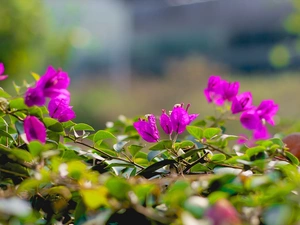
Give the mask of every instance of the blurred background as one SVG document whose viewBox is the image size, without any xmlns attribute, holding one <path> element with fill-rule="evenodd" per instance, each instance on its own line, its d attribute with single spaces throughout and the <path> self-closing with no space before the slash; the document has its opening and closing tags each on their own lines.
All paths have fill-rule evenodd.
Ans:
<svg viewBox="0 0 300 225">
<path fill-rule="evenodd" d="M 49 64 L 68 72 L 72 80 L 70 88 L 72 96 L 71 102 L 77 115 L 75 122 L 83 122 L 91 124 L 96 129 L 104 128 L 107 121 L 114 121 L 122 114 L 129 118 L 150 113 L 160 115 L 162 109 L 171 110 L 174 104 L 183 102 L 192 104 L 190 113 L 199 113 L 201 119 L 214 113 L 214 107 L 206 102 L 203 92 L 210 74 L 219 75 L 231 81 L 239 80 L 241 84 L 241 91 L 252 91 L 255 104 L 259 104 L 261 100 L 271 98 L 280 105 L 277 121 L 285 132 L 300 128 L 296 122 L 300 117 L 300 38 L 300 0 L 116 0 L 30 0 L 26 1 L 14 0 L 0 0 L 0 61 L 4 62 L 6 67 L 5 74 L 9 74 L 10 78 L 0 84 L 10 89 L 12 80 L 21 85 L 23 80 L 32 81 L 31 71 L 42 75 Z"/>
</svg>

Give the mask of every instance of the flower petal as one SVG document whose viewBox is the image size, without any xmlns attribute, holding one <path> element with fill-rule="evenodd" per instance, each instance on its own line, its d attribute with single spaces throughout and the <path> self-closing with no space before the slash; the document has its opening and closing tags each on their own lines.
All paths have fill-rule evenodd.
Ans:
<svg viewBox="0 0 300 225">
<path fill-rule="evenodd" d="M 139 134 L 145 141 L 150 142 L 156 142 L 158 141 L 158 137 L 153 132 L 151 125 L 148 122 L 140 120 L 141 121 L 134 122 L 133 125 Z"/>
<path fill-rule="evenodd" d="M 4 64 L 2 63 L 0 63 L 0 75 L 2 75 L 4 73 L 5 69 Z"/>
<path fill-rule="evenodd" d="M 163 109 L 163 112 L 161 116 L 160 117 L 160 124 L 163 130 L 166 134 L 171 134 L 173 130 L 172 128 L 172 124 L 170 118 Z"/>
<path fill-rule="evenodd" d="M 37 117 L 33 116 L 27 116 L 24 121 L 24 129 L 26 136 L 26 137 L 29 142 L 33 140 L 38 140 L 43 143 L 47 142 L 46 141 L 46 129 L 44 125 Z"/>
<path fill-rule="evenodd" d="M 44 94 L 41 88 L 36 87 L 34 88 L 28 88 L 25 94 L 25 104 L 30 107 L 35 105 L 40 106 L 44 105 L 46 101 Z"/>
<path fill-rule="evenodd" d="M 231 112 L 234 114 L 248 110 L 254 107 L 252 104 L 252 96 L 251 92 L 245 92 L 241 94 L 236 96 L 237 97 L 233 98 L 231 108 Z"/>
<path fill-rule="evenodd" d="M 186 126 L 190 123 L 190 119 L 188 114 L 186 110 L 181 107 L 174 107 L 171 113 L 170 118 L 172 125 L 173 130 L 177 133 L 180 134 L 184 132 L 186 128 Z"/>
<path fill-rule="evenodd" d="M 261 122 L 261 120 L 259 116 L 258 115 L 255 110 L 250 110 L 245 112 L 241 115 L 240 120 L 241 124 L 247 129 L 252 130 L 256 129 L 260 126 Z"/>
<path fill-rule="evenodd" d="M 4 80 L 8 78 L 8 75 L 0 75 L 0 81 Z"/>
<path fill-rule="evenodd" d="M 55 99 L 51 99 L 48 105 L 48 108 L 50 117 L 57 119 L 60 122 L 65 122 L 74 119 L 76 116 L 75 112 L 73 111 L 71 106 L 68 105 L 67 100 L 66 101 L 63 97 L 62 99 L 58 98 L 53 98 Z"/>
</svg>

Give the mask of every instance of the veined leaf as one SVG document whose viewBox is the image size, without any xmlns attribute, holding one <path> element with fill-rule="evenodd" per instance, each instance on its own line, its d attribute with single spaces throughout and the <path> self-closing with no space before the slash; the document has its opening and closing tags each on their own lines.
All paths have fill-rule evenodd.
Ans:
<svg viewBox="0 0 300 225">
<path fill-rule="evenodd" d="M 196 126 L 187 126 L 186 128 L 187 132 L 199 140 L 203 138 L 203 130 L 200 128 Z"/>
<path fill-rule="evenodd" d="M 221 133 L 222 130 L 219 128 L 206 128 L 203 133 L 203 135 L 206 139 L 210 139 L 217 135 Z"/>
<path fill-rule="evenodd" d="M 97 131 L 94 135 L 93 140 L 95 143 L 101 140 L 110 139 L 116 139 L 116 138 L 113 134 L 108 131 L 102 130 Z"/>
<path fill-rule="evenodd" d="M 170 140 L 162 140 L 157 143 L 153 145 L 148 149 L 150 150 L 160 150 L 171 149 L 172 147 L 172 141 Z"/>
</svg>

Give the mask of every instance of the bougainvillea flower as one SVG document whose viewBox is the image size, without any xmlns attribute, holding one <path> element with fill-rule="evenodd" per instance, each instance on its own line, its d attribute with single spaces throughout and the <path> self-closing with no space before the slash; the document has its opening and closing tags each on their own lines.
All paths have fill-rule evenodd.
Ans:
<svg viewBox="0 0 300 225">
<path fill-rule="evenodd" d="M 24 129 L 26 136 L 26 137 L 29 142 L 33 140 L 38 140 L 42 143 L 45 143 L 46 141 L 46 129 L 44 125 L 37 117 L 33 116 L 27 116 L 24 121 Z"/>
<path fill-rule="evenodd" d="M 206 210 L 205 215 L 210 221 L 212 225 L 241 225 L 242 223 L 239 218 L 238 212 L 236 210 L 228 200 L 224 199 L 220 199 L 213 205 Z"/>
<path fill-rule="evenodd" d="M 65 72 L 60 69 L 59 69 L 56 71 L 52 66 L 48 66 L 46 73 L 41 77 L 37 83 L 38 86 L 41 86 L 45 88 L 45 89 L 49 88 L 58 89 L 64 89 L 68 88 L 70 82 L 70 78 L 68 77 L 68 73 Z"/>
<path fill-rule="evenodd" d="M 280 107 L 276 104 L 275 104 L 273 100 L 263 100 L 257 108 L 256 110 L 258 115 L 261 117 L 259 118 L 265 119 L 265 121 L 274 126 L 275 124 L 273 117 L 274 117 L 277 112 L 279 108 Z"/>
<path fill-rule="evenodd" d="M 9 76 L 7 75 L 3 75 L 5 68 L 3 63 L 0 63 L 0 80 L 4 80 Z"/>
<path fill-rule="evenodd" d="M 28 88 L 25 94 L 25 98 L 24 100 L 26 105 L 30 107 L 35 105 L 40 106 L 44 105 L 46 101 L 43 90 L 40 88 L 36 87 L 34 88 Z"/>
<path fill-rule="evenodd" d="M 156 120 L 154 115 L 152 114 L 150 114 L 146 116 L 148 120 L 149 121 L 147 121 L 140 119 L 139 120 L 139 121 L 133 123 L 133 125 L 139 134 L 145 141 L 150 142 L 157 142 L 159 138 L 159 133 L 156 124 Z"/>
<path fill-rule="evenodd" d="M 226 100 L 231 101 L 235 98 L 238 93 L 240 84 L 238 83 L 240 82 L 229 82 L 225 80 L 223 80 L 220 85 L 221 85 L 222 89 L 222 93 L 221 93 L 223 100 Z"/>
<path fill-rule="evenodd" d="M 29 88 L 25 94 L 25 103 L 27 106 L 31 106 L 36 105 L 41 106 L 46 102 L 45 97 L 54 98 L 60 95 L 64 95 L 66 99 L 70 97 L 70 93 L 65 89 L 69 86 L 70 80 L 67 73 L 58 68 L 57 72 L 51 65 L 47 69 L 46 73 L 42 76 L 41 77 L 36 84 L 35 87 Z"/>
<path fill-rule="evenodd" d="M 160 124 L 163 130 L 166 134 L 172 134 L 173 130 L 171 119 L 170 120 L 169 114 L 168 116 L 165 110 L 162 110 L 162 115 L 160 117 Z"/>
<path fill-rule="evenodd" d="M 60 122 L 65 122 L 74 119 L 76 116 L 75 112 L 73 111 L 71 106 L 69 106 L 68 100 L 66 100 L 63 98 L 54 98 L 52 99 L 51 99 L 48 105 L 48 108 L 50 117 L 57 119 Z"/>
<path fill-rule="evenodd" d="M 188 109 L 190 105 L 191 104 L 188 104 L 186 109 L 183 108 L 183 104 L 178 104 L 176 105 L 175 105 L 170 115 L 170 119 L 172 126 L 173 131 L 174 131 L 179 134 L 183 133 L 185 130 L 187 125 L 189 125 L 193 120 L 197 118 L 199 114 L 188 114 Z"/>
<path fill-rule="evenodd" d="M 224 101 L 221 94 L 222 94 L 222 87 L 221 85 L 222 81 L 220 77 L 212 75 L 209 79 L 208 81 L 207 88 L 204 89 L 204 94 L 206 98 L 209 103 L 213 102 L 218 105 L 222 105 Z"/>
<path fill-rule="evenodd" d="M 254 140 L 265 139 L 267 139 L 271 137 L 271 136 L 268 131 L 267 127 L 265 125 L 261 124 L 261 126 L 260 126 L 254 130 L 253 135 Z"/>
<path fill-rule="evenodd" d="M 68 77 L 68 73 L 65 72 L 60 69 L 56 70 L 51 66 L 50 65 L 47 69 L 46 73 L 40 79 L 37 83 L 36 86 L 41 87 L 44 91 L 46 97 L 55 97 L 61 94 L 61 90 L 65 91 L 64 90 L 68 88 L 70 82 L 70 78 Z"/>
<path fill-rule="evenodd" d="M 252 108 L 253 108 L 252 101 L 252 96 L 251 92 L 245 92 L 241 94 L 240 94 L 233 98 L 231 108 L 231 112 L 234 114 L 248 110 Z"/>
<path fill-rule="evenodd" d="M 209 103 L 213 102 L 218 105 L 223 105 L 225 100 L 230 101 L 231 101 L 235 98 L 238 93 L 239 87 L 240 86 L 239 82 L 229 82 L 225 80 L 223 80 L 218 76 L 210 76 L 208 83 L 207 88 L 204 89 L 204 93 L 206 98 Z"/>
<path fill-rule="evenodd" d="M 256 110 L 254 109 L 252 110 L 250 110 L 243 112 L 240 118 L 240 121 L 241 123 L 246 129 L 253 130 L 257 128 L 262 124 L 261 119 L 258 114 Z"/>
</svg>

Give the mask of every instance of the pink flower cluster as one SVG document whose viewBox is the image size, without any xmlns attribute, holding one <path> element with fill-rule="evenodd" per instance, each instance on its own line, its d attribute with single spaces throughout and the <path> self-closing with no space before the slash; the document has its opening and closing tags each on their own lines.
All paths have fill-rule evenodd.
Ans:
<svg viewBox="0 0 300 225">
<path fill-rule="evenodd" d="M 188 114 L 188 109 L 190 105 L 188 104 L 185 110 L 183 104 L 176 104 L 168 115 L 165 110 L 162 110 L 162 114 L 161 114 L 159 122 L 162 129 L 166 134 L 170 135 L 174 132 L 177 134 L 182 134 L 185 130 L 187 125 L 197 118 L 198 114 Z M 150 115 L 146 115 L 147 121 L 143 119 L 139 119 L 139 121 L 135 122 L 133 125 L 139 134 L 145 141 L 150 142 L 157 142 L 160 137 L 158 129 L 156 123 L 156 117 L 152 114 L 148 114 Z"/>
<path fill-rule="evenodd" d="M 29 87 L 25 94 L 25 104 L 29 107 L 36 105 L 39 106 L 43 106 L 46 102 L 46 97 L 51 98 L 48 104 L 49 116 L 56 119 L 60 122 L 65 122 L 70 120 L 76 117 L 75 113 L 70 105 L 70 94 L 67 88 L 69 86 L 70 80 L 68 74 L 60 69 L 56 70 L 51 66 L 49 66 L 45 74 L 39 79 L 34 87 Z M 33 140 L 38 140 L 43 143 L 47 142 L 46 141 L 46 129 L 44 125 L 37 117 L 33 116 L 27 116 L 24 121 L 24 128 L 26 137 L 29 142 Z"/>
<path fill-rule="evenodd" d="M 218 105 L 223 105 L 225 101 L 231 102 L 231 110 L 232 114 L 241 113 L 240 119 L 241 125 L 245 128 L 253 131 L 253 137 L 255 140 L 260 139 L 266 139 L 270 137 L 266 125 L 268 123 L 273 126 L 275 125 L 274 121 L 274 117 L 278 111 L 279 107 L 273 100 L 263 100 L 259 106 L 254 106 L 252 102 L 252 96 L 251 92 L 245 92 L 238 95 L 240 83 L 238 82 L 229 82 L 223 79 L 219 76 L 211 76 L 208 81 L 208 84 L 204 91 L 204 94 L 208 102 L 213 102 Z"/>
</svg>

